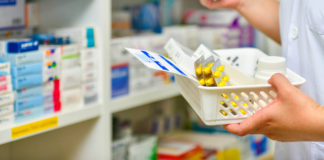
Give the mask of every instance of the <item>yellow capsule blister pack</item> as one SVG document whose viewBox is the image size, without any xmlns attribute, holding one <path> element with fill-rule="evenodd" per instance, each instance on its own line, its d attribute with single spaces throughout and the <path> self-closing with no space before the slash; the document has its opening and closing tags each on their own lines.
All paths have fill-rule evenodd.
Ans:
<svg viewBox="0 0 324 160">
<path fill-rule="evenodd" d="M 215 86 L 220 87 L 229 86 L 231 85 L 229 76 L 225 74 L 225 69 L 224 65 L 222 65 L 219 58 L 216 58 L 216 61 L 214 56 L 209 56 L 203 63 L 203 69 L 202 69 L 206 85 L 207 86 Z"/>
<path fill-rule="evenodd" d="M 203 67 L 202 62 L 204 61 L 204 57 L 202 55 L 201 57 L 197 59 L 194 63 L 195 67 L 194 65 L 196 77 L 198 81 L 200 84 L 200 85 L 204 86 L 206 85 L 205 80 L 203 76 Z"/>
</svg>

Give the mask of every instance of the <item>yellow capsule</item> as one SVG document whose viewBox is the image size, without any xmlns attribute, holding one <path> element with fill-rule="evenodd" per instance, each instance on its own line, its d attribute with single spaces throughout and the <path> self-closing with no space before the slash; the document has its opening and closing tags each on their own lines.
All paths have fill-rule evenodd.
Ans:
<svg viewBox="0 0 324 160">
<path fill-rule="evenodd" d="M 205 75 L 208 75 L 212 73 L 211 67 L 205 67 L 203 71 Z"/>
<path fill-rule="evenodd" d="M 222 77 L 222 81 L 229 82 L 229 76 L 228 75 L 224 75 L 226 76 Z"/>
<path fill-rule="evenodd" d="M 223 107 L 227 108 L 228 107 L 226 103 L 223 101 L 220 102 L 220 103 Z"/>
<path fill-rule="evenodd" d="M 215 78 L 219 78 L 221 76 L 221 72 L 219 71 L 214 72 L 213 74 Z"/>
<path fill-rule="evenodd" d="M 206 82 L 207 87 L 208 86 L 212 86 L 216 84 L 215 83 L 214 78 L 209 78 Z"/>
<path fill-rule="evenodd" d="M 204 79 L 200 79 L 199 82 L 202 86 L 205 86 L 206 84 Z"/>
<path fill-rule="evenodd" d="M 235 96 L 234 98 L 237 99 L 239 99 L 239 96 Z"/>
<path fill-rule="evenodd" d="M 223 110 L 219 110 L 221 111 L 219 112 L 225 116 L 227 116 L 227 112 Z"/>
<path fill-rule="evenodd" d="M 224 93 L 223 92 L 222 97 L 224 97 L 226 99 L 230 98 Z"/>
<path fill-rule="evenodd" d="M 234 110 L 230 109 L 229 108 L 229 112 L 233 114 L 234 115 L 236 115 L 236 112 Z"/>
<path fill-rule="evenodd" d="M 222 87 L 226 86 L 226 83 L 223 81 L 219 82 L 217 85 L 218 87 Z"/>
<path fill-rule="evenodd" d="M 199 67 L 195 69 L 195 71 L 197 75 L 201 75 L 202 73 L 202 69 L 203 68 Z"/>
<path fill-rule="evenodd" d="M 221 72 L 224 72 L 224 65 L 220 65 L 222 66 L 217 67 L 217 70 Z"/>
<path fill-rule="evenodd" d="M 245 107 L 248 107 L 248 104 L 247 103 L 243 103 L 244 108 Z"/>
<path fill-rule="evenodd" d="M 232 106 L 237 107 L 238 105 L 233 101 L 230 102 Z"/>
<path fill-rule="evenodd" d="M 246 111 L 242 109 L 240 109 L 240 111 L 244 116 L 246 113 Z"/>
</svg>

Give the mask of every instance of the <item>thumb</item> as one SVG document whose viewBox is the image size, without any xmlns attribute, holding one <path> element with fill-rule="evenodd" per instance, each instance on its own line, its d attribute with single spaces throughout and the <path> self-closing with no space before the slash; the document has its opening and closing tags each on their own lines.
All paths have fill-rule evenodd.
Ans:
<svg viewBox="0 0 324 160">
<path fill-rule="evenodd" d="M 241 136 L 243 136 L 247 134 L 251 134 L 262 133 L 259 129 L 268 121 L 269 115 L 268 117 L 270 111 L 268 107 L 262 109 L 257 112 L 240 123 L 236 124 L 232 124 L 224 125 L 224 128 L 228 131 L 234 134 Z"/>
<path fill-rule="evenodd" d="M 269 80 L 268 83 L 272 85 L 278 93 L 279 93 L 285 90 L 290 87 L 292 87 L 292 85 L 288 79 L 283 75 L 279 73 L 277 73 L 273 75 L 272 76 Z"/>
</svg>

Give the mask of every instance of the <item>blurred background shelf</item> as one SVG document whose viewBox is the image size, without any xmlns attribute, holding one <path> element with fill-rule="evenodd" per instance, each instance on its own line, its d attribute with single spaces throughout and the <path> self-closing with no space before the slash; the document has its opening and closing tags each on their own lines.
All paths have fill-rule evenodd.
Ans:
<svg viewBox="0 0 324 160">
<path fill-rule="evenodd" d="M 22 139 L 40 134 L 54 130 L 71 125 L 85 121 L 94 118 L 98 117 L 100 114 L 100 106 L 98 105 L 95 105 L 91 106 L 87 106 L 83 108 L 76 109 L 69 111 L 56 114 L 49 115 L 45 117 L 42 117 L 38 119 L 28 122 L 20 124 L 17 124 L 13 126 L 6 128 L 1 129 L 0 132 L 0 145 Z M 32 133 L 16 138 L 12 138 L 12 130 L 13 128 L 21 126 L 35 122 L 38 122 L 45 119 L 51 118 L 53 117 L 57 117 L 58 119 L 58 125 L 55 127 Z"/>
<path fill-rule="evenodd" d="M 180 95 L 180 94 L 177 88 L 176 84 L 170 84 L 168 85 L 164 85 L 157 87 L 150 88 L 139 92 L 135 93 L 122 97 L 117 98 L 112 100 L 111 107 L 111 113 L 115 113 L 123 111 L 147 104 L 151 103 L 170 98 Z"/>
</svg>

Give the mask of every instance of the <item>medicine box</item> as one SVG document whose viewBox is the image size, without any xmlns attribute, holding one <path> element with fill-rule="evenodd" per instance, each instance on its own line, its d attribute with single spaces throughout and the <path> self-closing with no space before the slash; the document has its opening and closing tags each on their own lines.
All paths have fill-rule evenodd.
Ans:
<svg viewBox="0 0 324 160">
<path fill-rule="evenodd" d="M 23 110 L 14 114 L 15 116 L 14 122 L 17 123 L 22 123 L 28 121 L 29 121 L 36 118 L 41 116 L 44 115 L 44 110 L 43 106 L 38 106 L 36 107 L 35 107 Z"/>
<path fill-rule="evenodd" d="M 25 27 L 25 16 L 24 9 L 25 1 L 23 0 L 3 0 L 5 1 L 0 1 L 0 15 L 4 15 L 1 17 L 0 26 L 0 30 L 1 30 L 20 29 Z"/>
<path fill-rule="evenodd" d="M 10 74 L 10 62 L 2 60 L 0 60 L 0 72 L 4 72 L 5 73 Z"/>
<path fill-rule="evenodd" d="M 84 102 L 84 104 L 88 105 L 89 104 L 96 104 L 94 103 L 98 102 L 98 91 L 99 93 L 97 82 L 90 82 L 88 83 L 84 83 L 82 86 Z"/>
<path fill-rule="evenodd" d="M 74 88 L 68 89 L 61 91 L 61 98 L 62 110 L 65 111 L 82 107 L 83 102 L 82 98 L 83 96 L 82 91 L 80 87 L 78 87 Z"/>
<path fill-rule="evenodd" d="M 17 77 L 26 75 L 35 74 L 41 74 L 42 72 L 43 65 L 42 62 L 36 62 L 38 63 L 33 63 L 21 65 L 12 65 L 11 68 L 11 74 L 13 77 Z"/>
<path fill-rule="evenodd" d="M 4 94 L 0 96 L 0 106 L 5 106 L 13 103 L 14 101 L 14 93 L 10 92 L 5 94 Z"/>
<path fill-rule="evenodd" d="M 1 41 L 0 42 L 0 53 L 1 55 L 10 54 L 17 54 L 27 52 L 34 51 L 38 50 L 39 46 L 39 42 L 35 40 L 25 39 L 11 39 L 13 40 Z"/>
<path fill-rule="evenodd" d="M 46 103 L 43 105 L 44 109 L 44 114 L 50 114 L 54 113 L 54 103 Z"/>
<path fill-rule="evenodd" d="M 92 82 L 96 80 L 97 80 L 97 75 L 98 77 L 97 72 L 99 71 L 95 70 L 89 70 L 91 71 L 86 71 L 82 73 L 82 82 Z"/>
<path fill-rule="evenodd" d="M 25 98 L 30 97 L 38 96 L 43 94 L 43 86 L 41 85 L 37 85 L 35 86 L 28 87 L 26 88 L 18 89 L 14 91 L 15 95 L 16 100 L 17 99 L 21 99 Z"/>
<path fill-rule="evenodd" d="M 20 99 L 16 99 L 14 103 L 14 112 L 16 113 L 21 111 L 27 109 L 38 106 L 42 106 L 44 101 L 43 95 L 39 95 L 37 96 L 31 97 Z"/>
<path fill-rule="evenodd" d="M 0 95 L 8 93 L 12 91 L 12 84 L 10 83 L 8 84 L 0 84 Z"/>
<path fill-rule="evenodd" d="M 7 84 L 11 84 L 11 80 L 12 80 L 10 75 L 9 74 L 7 75 L 0 76 L 0 85 Z"/>
<path fill-rule="evenodd" d="M 27 75 L 19 77 L 16 77 L 12 78 L 13 88 L 15 90 L 21 89 L 23 88 L 30 87 L 35 85 L 39 85 L 43 83 L 43 75 L 41 74 L 34 74 L 32 75 Z"/>
<path fill-rule="evenodd" d="M 22 65 L 30 63 L 42 62 L 42 53 L 37 51 L 33 51 L 29 52 L 26 52 L 18 54 L 14 54 L 0 55 L 0 61 L 8 61 L 12 64 L 10 65 Z"/>
<path fill-rule="evenodd" d="M 14 115 L 12 114 L 7 115 L 2 117 L 0 117 L 0 128 L 4 128 L 9 126 L 13 124 L 14 122 Z"/>
<path fill-rule="evenodd" d="M 82 61 L 90 59 L 95 59 L 95 58 L 99 53 L 98 54 L 99 50 L 95 48 L 84 48 L 80 50 L 81 60 Z"/>
<path fill-rule="evenodd" d="M 111 82 L 111 94 L 112 98 L 114 98 L 125 95 L 129 94 L 129 84 L 130 79 L 129 74 L 129 64 L 127 63 L 119 63 L 121 64 L 116 64 L 111 67 L 111 73 L 112 77 Z"/>
<path fill-rule="evenodd" d="M 61 85 L 61 89 L 67 89 L 79 86 L 81 85 L 81 67 L 75 67 L 70 69 L 62 70 L 61 75 L 60 83 Z"/>
<path fill-rule="evenodd" d="M 8 104 L 10 105 L 0 106 L 0 117 L 1 117 L 5 116 L 9 114 L 13 114 L 13 110 L 14 106 L 12 104 Z"/>
</svg>

